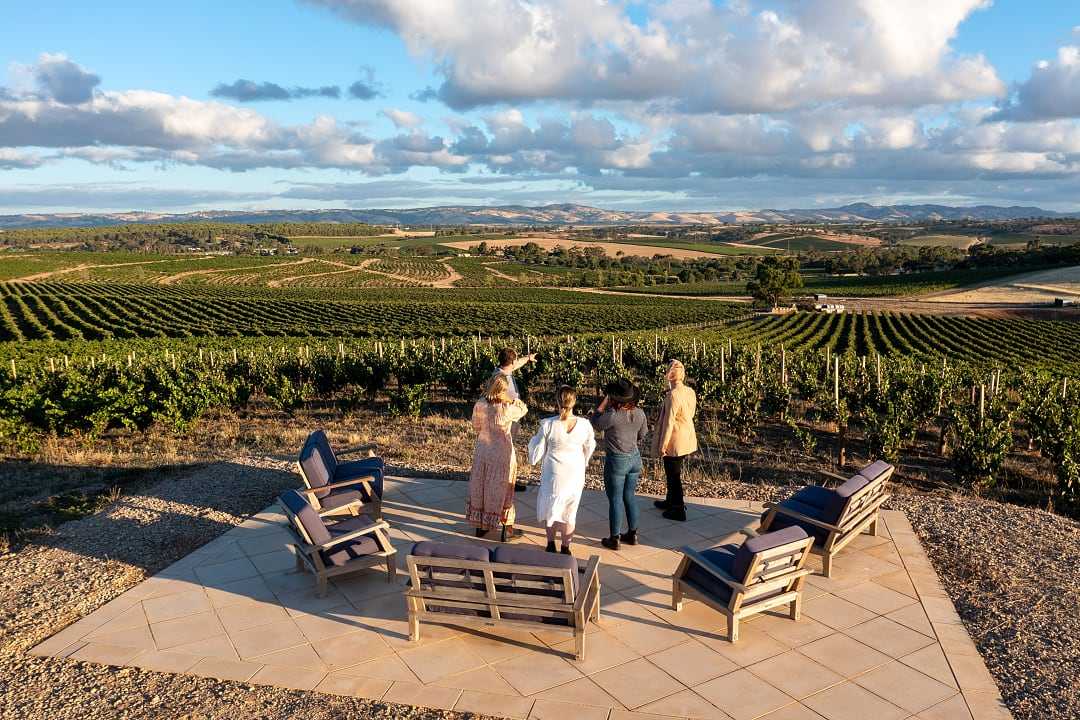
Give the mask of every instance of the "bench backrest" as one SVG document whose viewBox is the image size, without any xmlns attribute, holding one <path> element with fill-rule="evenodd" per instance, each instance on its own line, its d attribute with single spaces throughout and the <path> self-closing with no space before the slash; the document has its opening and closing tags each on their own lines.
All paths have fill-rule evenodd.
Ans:
<svg viewBox="0 0 1080 720">
<path fill-rule="evenodd" d="M 736 552 L 733 565 L 734 578 L 746 587 L 744 602 L 764 593 L 773 594 L 784 591 L 800 577 L 792 573 L 802 569 L 808 558 L 813 541 L 802 528 L 794 526 L 746 540 Z M 776 583 L 786 577 L 788 581 Z"/>
<path fill-rule="evenodd" d="M 425 597 L 448 599 L 487 605 L 493 604 L 514 607 L 528 606 L 547 607 L 572 606 L 575 600 L 574 591 L 575 586 L 574 571 L 567 569 L 463 559 L 420 556 L 410 554 L 407 558 L 407 565 L 412 583 L 413 592 Z"/>
<path fill-rule="evenodd" d="M 845 532 L 861 524 L 869 514 L 876 512 L 886 494 L 886 484 L 895 471 L 894 467 L 879 460 L 860 471 L 859 475 L 867 480 L 866 485 L 851 495 L 848 499 L 836 523 Z"/>
</svg>

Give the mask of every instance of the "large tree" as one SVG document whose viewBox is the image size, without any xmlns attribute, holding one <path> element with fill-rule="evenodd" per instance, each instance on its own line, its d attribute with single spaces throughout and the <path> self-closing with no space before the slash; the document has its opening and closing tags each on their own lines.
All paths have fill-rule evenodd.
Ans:
<svg viewBox="0 0 1080 720">
<path fill-rule="evenodd" d="M 790 295 L 791 290 L 803 287 L 802 277 L 799 271 L 799 260 L 795 256 L 771 255 L 763 258 L 757 266 L 755 277 L 747 283 L 747 291 L 757 303 L 774 309 L 785 296 Z"/>
</svg>

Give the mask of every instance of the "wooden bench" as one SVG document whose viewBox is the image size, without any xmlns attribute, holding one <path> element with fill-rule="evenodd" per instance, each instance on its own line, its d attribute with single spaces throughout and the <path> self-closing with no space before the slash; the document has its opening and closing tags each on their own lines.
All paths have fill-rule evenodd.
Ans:
<svg viewBox="0 0 1080 720">
<path fill-rule="evenodd" d="M 741 545 L 729 544 L 700 552 L 688 547 L 682 549 L 684 557 L 673 575 L 672 607 L 675 612 L 681 611 L 685 596 L 705 603 L 726 616 L 729 641 L 735 643 L 739 636 L 739 621 L 743 618 L 778 606 L 789 605 L 791 620 L 800 619 L 803 582 L 812 571 L 804 567 L 813 540 L 800 527 L 790 527 L 747 540 Z"/>
<path fill-rule="evenodd" d="M 385 566 L 388 582 L 393 583 L 396 577 L 395 549 L 386 534 L 390 527 L 387 523 L 363 517 L 355 517 L 327 525 L 325 521 L 307 501 L 303 494 L 295 490 L 286 490 L 278 500 L 289 521 L 289 529 L 295 541 L 291 544 L 296 560 L 296 570 L 309 571 L 314 575 L 319 598 L 326 595 L 329 578 L 359 571 L 381 564 Z"/>
<path fill-rule="evenodd" d="M 541 550 L 501 545 L 492 550 L 478 545 L 423 542 L 416 544 L 406 560 L 411 583 L 406 595 L 408 606 L 410 640 L 419 641 L 422 623 L 431 622 L 481 628 L 512 628 L 530 631 L 563 632 L 575 639 L 575 658 L 584 659 L 587 621 L 599 619 L 600 606 L 599 557 L 593 556 L 583 563 L 569 555 L 547 553 Z"/>
<path fill-rule="evenodd" d="M 822 556 L 823 576 L 831 578 L 833 557 L 862 532 L 877 534 L 881 506 L 891 497 L 886 491 L 887 482 L 896 470 L 893 466 L 878 460 L 850 478 L 823 473 L 844 482 L 834 490 L 819 486 L 808 486 L 781 503 L 767 503 L 758 532 L 763 532 L 793 526 L 802 527 L 814 540 L 812 552 Z"/>
</svg>

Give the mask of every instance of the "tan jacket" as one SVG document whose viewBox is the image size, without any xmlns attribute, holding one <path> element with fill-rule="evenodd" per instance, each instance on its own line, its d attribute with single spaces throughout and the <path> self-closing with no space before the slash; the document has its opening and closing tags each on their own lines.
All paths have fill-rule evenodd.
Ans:
<svg viewBox="0 0 1080 720">
<path fill-rule="evenodd" d="M 666 394 L 655 430 L 652 449 L 655 456 L 678 457 L 696 452 L 699 448 L 693 421 L 696 410 L 696 394 L 691 388 L 683 384 L 671 390 Z"/>
</svg>

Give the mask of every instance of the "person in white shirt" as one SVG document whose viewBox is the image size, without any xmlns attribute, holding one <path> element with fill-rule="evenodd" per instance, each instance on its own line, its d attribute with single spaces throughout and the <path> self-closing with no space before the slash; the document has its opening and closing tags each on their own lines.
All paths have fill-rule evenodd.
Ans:
<svg viewBox="0 0 1080 720">
<path fill-rule="evenodd" d="M 513 373 L 528 363 L 535 361 L 537 355 L 529 354 L 519 358 L 516 349 L 509 347 L 504 347 L 498 352 L 498 367 L 494 374 L 500 374 L 504 376 L 508 386 L 507 395 L 513 400 L 521 399 L 513 377 Z M 515 491 L 520 492 L 527 490 L 527 482 L 517 481 L 515 485 Z M 516 434 L 519 423 L 515 423 L 511 432 L 511 439 Z"/>
<path fill-rule="evenodd" d="M 558 415 L 544 419 L 528 446 L 528 458 L 531 465 L 541 464 L 542 474 L 537 500 L 537 519 L 546 529 L 547 552 L 556 552 L 556 533 L 562 534 L 561 554 L 573 554 L 570 548 L 575 529 L 578 507 L 585 484 L 586 469 L 596 446 L 594 431 L 588 420 L 574 415 L 573 411 L 577 399 L 575 391 L 567 386 L 561 386 L 555 395 L 559 410 Z"/>
</svg>

